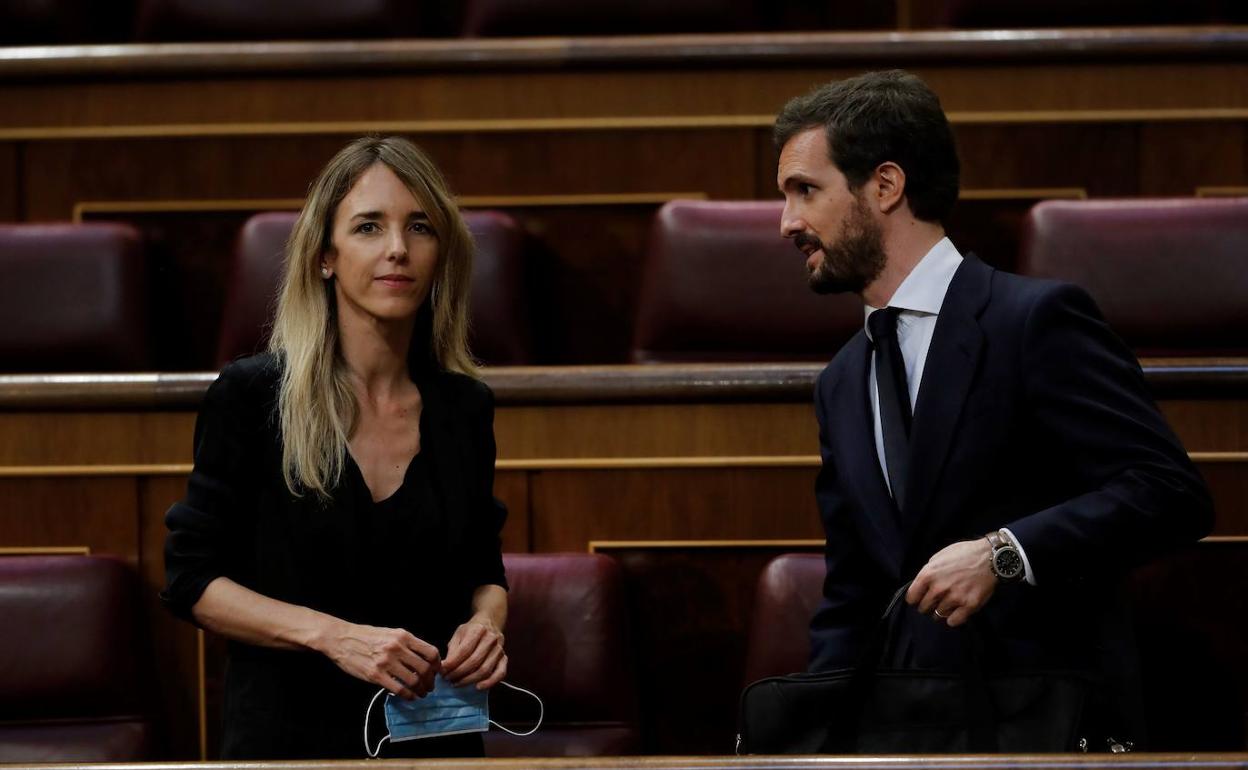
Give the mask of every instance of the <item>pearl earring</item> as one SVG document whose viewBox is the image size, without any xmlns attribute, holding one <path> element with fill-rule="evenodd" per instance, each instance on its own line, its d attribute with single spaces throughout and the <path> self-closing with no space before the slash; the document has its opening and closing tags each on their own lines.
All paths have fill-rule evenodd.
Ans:
<svg viewBox="0 0 1248 770">
<path fill-rule="evenodd" d="M 331 276 L 331 270 L 327 267 L 321 267 L 321 274 L 323 279 L 329 279 Z"/>
</svg>

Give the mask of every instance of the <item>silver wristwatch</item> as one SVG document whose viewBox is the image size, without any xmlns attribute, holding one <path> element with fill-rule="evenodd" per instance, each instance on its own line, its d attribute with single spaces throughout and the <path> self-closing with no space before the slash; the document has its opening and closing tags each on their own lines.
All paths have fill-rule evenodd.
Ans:
<svg viewBox="0 0 1248 770">
<path fill-rule="evenodd" d="M 989 563 L 991 571 L 1001 582 L 1016 582 L 1023 579 L 1025 572 L 1025 568 L 1021 554 L 1018 548 L 1005 538 L 1000 531 L 994 531 L 985 535 L 992 549 Z"/>
</svg>

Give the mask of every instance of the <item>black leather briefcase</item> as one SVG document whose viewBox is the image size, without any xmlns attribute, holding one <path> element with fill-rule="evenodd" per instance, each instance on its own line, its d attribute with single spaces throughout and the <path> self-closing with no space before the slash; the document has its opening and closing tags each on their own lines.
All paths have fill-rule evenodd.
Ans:
<svg viewBox="0 0 1248 770">
<path fill-rule="evenodd" d="M 738 754 L 837 753 L 1009 753 L 1072 752 L 1087 748 L 1079 733 L 1093 684 L 1089 676 L 1078 672 L 1042 671 L 986 674 L 978 664 L 973 644 L 962 671 L 885 670 L 877 667 L 890 618 L 908 586 L 904 586 L 894 596 L 866 647 L 859 666 L 849 669 L 765 678 L 746 686 L 740 701 Z M 972 619 L 967 637 L 974 643 L 979 633 Z"/>
</svg>

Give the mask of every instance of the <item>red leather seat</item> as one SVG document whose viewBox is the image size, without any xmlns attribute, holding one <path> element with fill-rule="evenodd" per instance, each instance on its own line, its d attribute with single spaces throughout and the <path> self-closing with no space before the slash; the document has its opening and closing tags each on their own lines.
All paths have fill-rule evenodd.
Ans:
<svg viewBox="0 0 1248 770">
<path fill-rule="evenodd" d="M 760 575 L 757 586 L 747 645 L 744 684 L 766 677 L 783 675 L 806 670 L 809 654 L 809 626 L 822 596 L 822 587 L 826 571 L 823 557 L 818 554 L 794 554 L 780 555 L 770 562 Z"/>
<path fill-rule="evenodd" d="M 801 360 L 828 361 L 865 322 L 861 302 L 853 295 L 819 296 L 808 288 L 804 255 L 780 235 L 781 201 L 716 202 L 672 201 L 656 213 L 643 277 L 631 356 L 635 363 L 676 362 L 732 362 Z"/>
<path fill-rule="evenodd" d="M 493 728 L 486 735 L 486 756 L 604 756 L 636 753 L 640 748 L 636 680 L 628 643 L 622 571 L 615 561 L 603 555 L 571 554 L 506 554 L 504 559 L 510 586 L 506 645 L 510 662 L 507 681 L 535 692 L 545 703 L 545 720 L 539 732 L 529 737 L 515 737 Z M 528 729 L 536 719 L 538 705 L 530 698 L 498 687 L 491 694 L 491 717 L 517 731 Z"/>
<path fill-rule="evenodd" d="M 391 38 L 417 35 L 421 28 L 418 10 L 424 4 L 397 0 L 267 0 L 263 2 L 248 0 L 139 0 L 137 23 L 137 39 L 156 41 L 321 39 Z"/>
<path fill-rule="evenodd" d="M 464 215 L 475 241 L 476 251 L 470 295 L 470 348 L 474 356 L 490 365 L 519 365 L 533 362 L 532 340 L 528 322 L 525 285 L 525 257 L 521 229 L 509 215 L 494 211 L 473 211 Z M 266 212 L 250 217 L 240 232 L 227 292 L 217 352 L 218 365 L 265 348 L 283 267 L 284 246 L 298 214 L 291 212 Z"/>
<path fill-rule="evenodd" d="M 1043 202 L 1033 207 L 1024 223 L 1019 273 L 1068 281 L 1085 288 L 1094 298 L 1113 329 L 1141 356 L 1248 355 L 1248 199 L 1140 199 Z"/>
<path fill-rule="evenodd" d="M 685 0 L 675 3 L 664 0 L 596 0 L 592 3 L 573 0 L 468 0 L 463 35 L 467 37 L 493 36 L 658 34 L 684 32 L 718 32 L 751 29 L 753 4 L 747 0 Z"/>
<path fill-rule="evenodd" d="M 0 224 L 0 314 L 0 372 L 134 371 L 151 368 L 147 326 L 147 268 L 139 234 L 130 226 L 107 223 L 82 224 Z"/>
<path fill-rule="evenodd" d="M 134 762 L 150 759 L 151 727 L 141 708 L 148 685 L 137 663 L 143 656 L 136 633 L 138 588 L 131 569 L 118 560 L 85 556 L 0 556 L 0 616 L 4 629 L 0 636 L 0 763 Z"/>
</svg>

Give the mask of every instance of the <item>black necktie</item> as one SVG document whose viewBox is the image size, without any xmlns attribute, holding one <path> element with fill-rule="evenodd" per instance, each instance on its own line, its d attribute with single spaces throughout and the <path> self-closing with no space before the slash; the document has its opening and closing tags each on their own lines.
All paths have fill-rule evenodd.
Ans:
<svg viewBox="0 0 1248 770">
<path fill-rule="evenodd" d="M 903 510 L 909 457 L 908 447 L 912 415 L 904 361 L 896 332 L 899 309 L 888 307 L 873 312 L 867 320 L 875 350 L 875 361 L 882 431 L 888 477 L 893 495 L 899 510 Z"/>
</svg>

